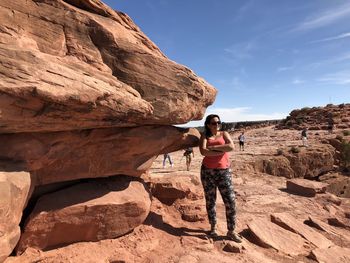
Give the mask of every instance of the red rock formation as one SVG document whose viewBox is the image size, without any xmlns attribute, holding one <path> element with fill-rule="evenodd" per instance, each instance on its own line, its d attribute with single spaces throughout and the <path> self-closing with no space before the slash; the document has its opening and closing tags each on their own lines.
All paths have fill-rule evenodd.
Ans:
<svg viewBox="0 0 350 263">
<path fill-rule="evenodd" d="M 149 169 L 155 157 L 159 154 L 198 145 L 199 131 L 176 128 L 169 125 L 185 123 L 193 119 L 201 119 L 207 106 L 213 103 L 216 93 L 215 89 L 189 69 L 170 60 L 141 31 L 127 15 L 113 10 L 98 0 L 48 0 L 19 1 L 3 0 L 0 5 L 0 171 L 30 171 L 29 185 L 34 186 L 72 180 L 124 174 L 139 177 Z M 19 238 L 18 224 L 20 216 L 14 221 L 1 222 L 0 237 L 1 250 L 0 261 L 10 253 Z M 69 242 L 61 237 L 47 234 L 39 243 L 41 248 Z M 37 244 L 40 233 L 33 231 L 31 238 L 27 238 L 22 248 Z M 11 209 L 18 215 L 22 212 L 23 203 L 11 201 Z M 108 235 L 92 236 L 81 238 L 81 240 L 97 240 L 114 236 Z M 138 221 L 115 236 L 125 233 L 143 221 Z M 8 188 L 0 188 L 0 196 L 9 196 Z M 93 230 L 99 234 L 103 224 L 96 219 L 98 226 Z M 148 209 L 145 203 L 143 219 L 147 216 Z M 47 230 L 57 234 L 59 228 Z M 93 205 L 91 215 L 99 208 Z M 28 223 L 27 228 L 40 226 Z M 57 227 L 60 222 L 52 222 L 52 226 Z M 122 209 L 121 218 L 127 212 Z M 23 195 L 27 198 L 27 193 L 23 190 Z"/>
<path fill-rule="evenodd" d="M 132 128 L 115 128 L 47 133 L 32 133 L 6 134 L 0 135 L 2 146 L 0 150 L 0 159 L 7 161 L 3 165 L 0 161 L 0 167 L 10 169 L 23 169 L 31 171 L 35 185 L 39 185 L 86 178 L 104 177 L 119 174 L 125 174 L 135 176 L 139 176 L 149 169 L 155 156 L 162 153 L 170 152 L 198 144 L 199 132 L 195 129 L 186 129 L 167 126 L 141 126 Z"/>
<path fill-rule="evenodd" d="M 330 104 L 325 107 L 314 107 L 310 108 L 306 107 L 299 110 L 293 110 L 288 117 L 277 126 L 279 128 L 286 129 L 284 128 L 301 129 L 306 126 L 311 130 L 327 130 L 332 123 L 335 128 L 343 129 L 350 128 L 350 104 L 348 103 L 346 104 L 334 105 Z"/>
<path fill-rule="evenodd" d="M 40 1 L 17 1 L 3 0 L 0 7 L 0 73 L 2 77 L 0 81 L 0 108 L 2 113 L 0 117 L 0 133 L 44 131 L 55 131 L 114 126 L 125 127 L 149 124 L 178 124 L 202 118 L 205 108 L 213 102 L 216 92 L 214 88 L 198 77 L 189 69 L 166 58 L 161 52 L 140 30 L 127 15 L 112 10 L 99 1 L 48 0 Z"/>
<path fill-rule="evenodd" d="M 23 252 L 28 246 L 43 249 L 81 241 L 96 241 L 104 239 L 116 238 L 129 232 L 135 227 L 141 224 L 146 218 L 149 212 L 151 203 L 150 196 L 145 187 L 142 181 L 135 181 L 130 178 L 118 176 L 112 179 L 93 180 L 87 183 L 83 183 L 42 197 L 37 203 L 30 217 L 27 221 L 17 249 L 19 253 Z"/>
<path fill-rule="evenodd" d="M 287 190 L 292 193 L 302 195 L 302 196 L 313 197 L 318 193 L 324 193 L 326 192 L 327 184 L 325 183 L 314 181 L 297 178 L 298 179 L 288 180 L 286 184 L 287 186 Z"/>
<path fill-rule="evenodd" d="M 254 164 L 254 167 L 256 171 L 267 173 L 272 175 L 281 176 L 288 178 L 295 178 L 299 177 L 306 178 L 313 178 L 330 171 L 333 170 L 335 150 L 331 145 L 323 144 L 319 144 L 309 148 L 303 147 L 298 148 L 294 147 L 297 152 L 293 153 L 290 148 L 280 149 L 282 152 L 280 156 L 272 156 L 266 155 L 257 157 Z"/>
<path fill-rule="evenodd" d="M 31 185 L 30 174 L 23 172 L 16 172 L 10 173 L 4 172 L 0 172 L 0 262 L 3 262 L 16 245 L 20 237 L 21 229 L 20 231 L 19 225 L 22 216 L 22 212 L 30 195 L 32 189 Z"/>
</svg>

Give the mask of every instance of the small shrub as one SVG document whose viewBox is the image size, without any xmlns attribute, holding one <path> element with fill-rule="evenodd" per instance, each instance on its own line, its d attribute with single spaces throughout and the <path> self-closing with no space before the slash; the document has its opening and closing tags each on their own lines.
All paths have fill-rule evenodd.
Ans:
<svg viewBox="0 0 350 263">
<path fill-rule="evenodd" d="M 312 109 L 309 107 L 303 107 L 303 109 L 302 107 L 300 111 L 305 112 L 306 112 L 310 110 Z"/>
<path fill-rule="evenodd" d="M 348 142 L 344 142 L 342 143 L 341 156 L 341 162 L 343 167 L 348 171 L 350 170 L 350 143 Z"/>
<path fill-rule="evenodd" d="M 281 149 L 277 149 L 277 155 L 283 155 L 283 150 Z"/>
<path fill-rule="evenodd" d="M 294 147 L 291 147 L 290 151 L 293 153 L 299 153 L 300 151 L 301 150 L 297 147 L 293 146 Z"/>
<path fill-rule="evenodd" d="M 339 135 L 337 135 L 336 138 L 337 140 L 342 141 L 343 141 L 343 136 Z"/>
<path fill-rule="evenodd" d="M 350 130 L 344 130 L 343 133 L 344 136 L 349 136 L 350 134 Z"/>
<path fill-rule="evenodd" d="M 303 123 L 304 120 L 303 117 L 298 118 L 296 119 L 296 123 L 299 125 Z"/>
</svg>

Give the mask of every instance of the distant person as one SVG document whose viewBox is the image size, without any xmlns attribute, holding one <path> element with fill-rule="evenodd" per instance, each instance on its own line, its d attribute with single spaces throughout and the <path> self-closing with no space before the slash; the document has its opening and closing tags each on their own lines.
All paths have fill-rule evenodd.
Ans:
<svg viewBox="0 0 350 263">
<path fill-rule="evenodd" d="M 334 127 L 334 123 L 333 119 L 330 119 L 328 122 L 328 133 L 331 134 L 333 133 Z"/>
<path fill-rule="evenodd" d="M 308 142 L 307 133 L 307 128 L 303 128 L 302 132 L 301 133 L 301 137 L 303 145 L 303 146 L 308 147 L 308 143 L 307 140 Z"/>
<path fill-rule="evenodd" d="M 216 204 L 217 188 L 218 188 L 225 206 L 228 233 L 227 231 L 227 237 L 236 242 L 242 242 L 241 238 L 234 232 L 236 221 L 235 192 L 234 192 L 231 174 L 228 152 L 232 151 L 234 146 L 230 135 L 226 132 L 219 129 L 221 122 L 219 116 L 214 114 L 212 114 L 207 116 L 204 126 L 204 132 L 201 136 L 200 141 L 200 153 L 204 156 L 201 168 L 201 180 L 204 191 L 206 203 L 206 208 L 211 229 L 209 235 L 213 237 L 217 237 L 217 225 L 216 210 L 215 208 Z"/>
<path fill-rule="evenodd" d="M 169 153 L 165 153 L 163 156 L 163 168 L 165 168 L 166 164 L 166 160 L 168 160 L 170 164 L 171 167 L 173 167 L 173 162 Z"/>
<path fill-rule="evenodd" d="M 239 141 L 240 151 L 244 151 L 244 147 L 245 141 L 246 137 L 245 139 L 244 131 L 241 131 L 243 132 L 239 135 L 238 139 Z"/>
<path fill-rule="evenodd" d="M 192 155 L 194 158 L 194 152 L 192 147 L 187 147 L 189 148 L 185 149 L 184 155 L 186 159 L 186 163 L 187 171 L 191 170 L 190 169 L 191 162 L 192 160 Z"/>
</svg>

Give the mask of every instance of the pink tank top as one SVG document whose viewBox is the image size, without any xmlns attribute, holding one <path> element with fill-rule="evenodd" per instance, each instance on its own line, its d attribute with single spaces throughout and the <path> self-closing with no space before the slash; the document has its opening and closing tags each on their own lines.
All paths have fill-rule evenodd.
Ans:
<svg viewBox="0 0 350 263">
<path fill-rule="evenodd" d="M 204 166 L 205 167 L 211 169 L 225 169 L 229 168 L 229 156 L 227 152 L 226 152 L 222 154 L 224 155 L 214 156 L 205 156 L 202 163 Z M 223 145 L 226 143 L 222 135 L 221 137 L 214 139 L 207 139 L 207 147 L 210 146 L 219 145 Z"/>
</svg>

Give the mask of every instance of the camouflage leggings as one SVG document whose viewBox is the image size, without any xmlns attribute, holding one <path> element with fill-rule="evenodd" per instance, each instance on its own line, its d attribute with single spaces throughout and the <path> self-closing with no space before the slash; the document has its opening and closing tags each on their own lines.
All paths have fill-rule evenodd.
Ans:
<svg viewBox="0 0 350 263">
<path fill-rule="evenodd" d="M 216 209 L 215 209 L 217 189 L 218 188 L 222 197 L 223 201 L 225 205 L 227 225 L 228 230 L 234 230 L 236 221 L 235 196 L 231 177 L 231 173 L 229 169 L 209 169 L 202 166 L 201 169 L 201 179 L 204 190 L 206 202 L 206 206 L 209 222 L 213 228 L 216 224 Z"/>
</svg>

